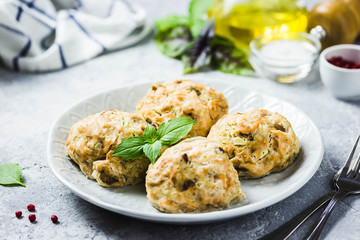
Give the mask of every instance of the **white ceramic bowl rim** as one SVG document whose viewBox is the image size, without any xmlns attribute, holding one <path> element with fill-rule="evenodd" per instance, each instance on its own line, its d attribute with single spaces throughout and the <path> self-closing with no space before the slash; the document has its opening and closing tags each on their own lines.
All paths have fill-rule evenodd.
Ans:
<svg viewBox="0 0 360 240">
<path fill-rule="evenodd" d="M 359 55 L 360 53 L 360 45 L 352 44 L 339 44 L 341 45 L 336 45 L 326 48 L 320 55 L 320 59 L 323 59 L 326 66 L 337 71 L 349 73 L 359 73 L 360 71 L 360 69 L 351 69 L 339 67 L 332 64 L 327 60 L 326 55 L 331 53 L 334 51 L 339 50 L 350 49 L 355 51 L 359 51 Z M 343 57 L 340 53 L 339 56 Z"/>
<path fill-rule="evenodd" d="M 307 39 L 311 41 L 316 50 L 316 51 L 313 55 L 313 60 L 317 59 L 318 56 L 321 48 L 321 44 L 318 38 L 317 38 L 313 35 L 303 32 L 289 32 L 285 33 L 265 33 L 254 39 L 250 42 L 250 49 L 253 54 L 264 62 L 273 62 L 274 60 L 278 60 L 278 59 L 270 57 L 264 57 L 255 45 L 259 40 L 266 36 L 272 35 L 272 34 L 280 36 L 283 35 L 288 35 L 288 34 L 292 35 L 296 35 Z M 298 65 L 299 63 L 300 62 L 296 61 L 295 65 Z M 308 62 L 308 60 L 304 60 L 304 62 Z"/>
</svg>

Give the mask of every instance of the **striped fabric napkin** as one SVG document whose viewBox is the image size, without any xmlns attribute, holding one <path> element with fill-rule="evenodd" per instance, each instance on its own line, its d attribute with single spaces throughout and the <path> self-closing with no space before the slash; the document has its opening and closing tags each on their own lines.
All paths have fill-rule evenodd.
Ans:
<svg viewBox="0 0 360 240">
<path fill-rule="evenodd" d="M 48 71 L 62 69 L 92 58 L 102 53 L 131 45 L 139 41 L 152 29 L 146 22 L 146 12 L 138 6 L 130 3 L 125 0 L 0 0 L 0 57 L 5 65 L 16 71 L 27 71 L 31 72 Z"/>
</svg>

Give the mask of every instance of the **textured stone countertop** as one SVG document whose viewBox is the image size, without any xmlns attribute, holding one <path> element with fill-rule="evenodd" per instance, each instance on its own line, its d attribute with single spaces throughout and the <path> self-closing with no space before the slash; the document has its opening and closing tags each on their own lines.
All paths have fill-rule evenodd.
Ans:
<svg viewBox="0 0 360 240">
<path fill-rule="evenodd" d="M 348 102 L 334 99 L 321 82 L 317 70 L 304 81 L 290 85 L 279 84 L 265 79 L 252 79 L 214 72 L 196 74 L 196 76 L 218 78 L 241 82 L 245 87 L 283 99 L 303 110 L 314 122 L 322 134 L 325 150 L 324 158 L 316 174 L 299 191 L 277 204 L 247 215 L 226 221 L 199 225 L 168 225 L 143 221 L 131 218 L 102 209 L 76 196 L 56 178 L 49 167 L 46 155 L 46 146 L 50 127 L 54 120 L 73 103 L 99 92 L 118 87 L 126 83 L 138 82 L 146 80 L 154 81 L 166 79 L 173 79 L 182 75 L 182 66 L 180 62 L 168 58 L 160 54 L 150 36 L 135 46 L 107 54 L 90 61 L 62 71 L 39 74 L 14 73 L 0 66 L 0 163 L 14 162 L 22 164 L 26 187 L 0 187 L 0 239 L 162 239 L 255 239 L 279 227 L 332 188 L 332 177 L 345 160 L 356 137 L 360 131 L 360 102 Z M 356 196 L 349 196 L 341 202 L 332 215 L 322 236 L 326 239 L 360 239 L 360 199 Z M 171 13 L 185 13 L 189 1 L 154 1 L 138 0 L 149 12 L 150 20 L 166 16 Z M 291 239 L 302 239 L 317 217 L 312 217 L 293 235 Z M 33 224 L 28 221 L 26 207 L 30 202 L 36 205 L 37 223 Z M 53 213 L 59 217 L 60 224 L 55 225 L 49 219 Z M 13 214 L 18 210 L 22 210 L 25 217 L 19 220 Z"/>
</svg>

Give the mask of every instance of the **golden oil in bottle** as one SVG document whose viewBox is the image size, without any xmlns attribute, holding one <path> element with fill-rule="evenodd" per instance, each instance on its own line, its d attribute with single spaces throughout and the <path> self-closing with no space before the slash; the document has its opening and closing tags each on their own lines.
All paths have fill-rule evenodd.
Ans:
<svg viewBox="0 0 360 240">
<path fill-rule="evenodd" d="M 293 0 L 215 0 L 208 14 L 211 17 L 215 17 L 215 33 L 232 41 L 239 47 L 248 47 L 251 40 L 264 33 L 273 32 L 279 33 L 292 32 L 301 32 L 306 31 L 307 23 L 307 13 L 306 8 L 299 5 L 297 1 Z"/>
</svg>

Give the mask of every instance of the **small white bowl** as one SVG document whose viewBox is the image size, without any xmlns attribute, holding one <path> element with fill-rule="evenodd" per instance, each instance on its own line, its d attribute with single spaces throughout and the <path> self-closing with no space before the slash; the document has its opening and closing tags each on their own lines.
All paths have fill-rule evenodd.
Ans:
<svg viewBox="0 0 360 240">
<path fill-rule="evenodd" d="M 350 44 L 344 44 L 340 45 L 336 45 L 325 49 L 320 55 L 320 73 L 321 79 L 324 84 L 330 91 L 334 96 L 340 99 L 349 100 L 356 100 L 360 99 L 360 69 L 349 69 L 336 66 L 328 62 L 328 58 L 329 59 L 333 57 L 340 56 L 344 59 L 354 61 L 358 63 L 360 62 L 360 45 Z"/>
</svg>

